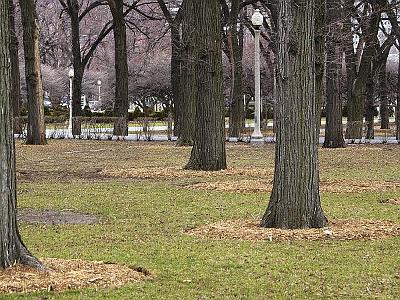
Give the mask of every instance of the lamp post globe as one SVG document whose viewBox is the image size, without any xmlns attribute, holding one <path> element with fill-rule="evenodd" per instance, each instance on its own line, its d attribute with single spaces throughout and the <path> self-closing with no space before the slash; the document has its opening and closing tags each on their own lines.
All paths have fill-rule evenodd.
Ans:
<svg viewBox="0 0 400 300">
<path fill-rule="evenodd" d="M 259 9 L 258 10 L 257 8 L 252 16 L 251 22 L 252 20 L 252 25 L 257 29 L 258 29 L 263 25 L 264 17 L 261 13 Z"/>
<path fill-rule="evenodd" d="M 74 69 L 71 68 L 68 73 L 68 75 L 70 79 L 74 78 Z"/>
</svg>

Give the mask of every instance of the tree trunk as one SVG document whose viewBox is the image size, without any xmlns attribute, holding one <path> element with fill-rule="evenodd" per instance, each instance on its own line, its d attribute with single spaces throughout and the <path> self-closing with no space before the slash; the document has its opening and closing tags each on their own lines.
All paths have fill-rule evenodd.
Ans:
<svg viewBox="0 0 400 300">
<path fill-rule="evenodd" d="M 179 136 L 181 126 L 182 118 L 181 108 L 182 102 L 181 79 L 181 39 L 179 30 L 180 24 L 176 24 L 176 20 L 171 27 L 171 44 L 172 49 L 171 60 L 171 88 L 173 97 L 174 117 L 174 135 Z"/>
<path fill-rule="evenodd" d="M 366 123 L 366 139 L 370 139 L 368 140 L 374 139 L 374 117 L 375 113 L 374 98 L 375 86 L 374 77 L 372 73 L 371 73 L 368 79 L 366 86 L 366 115 L 365 119 Z"/>
<path fill-rule="evenodd" d="M 195 62 L 195 53 L 196 51 L 194 43 L 195 28 L 196 28 L 194 24 L 198 16 L 194 10 L 195 6 L 192 0 L 185 0 L 183 3 L 183 7 L 184 15 L 182 25 L 182 81 L 181 81 L 183 93 L 180 114 L 181 118 L 177 146 L 189 146 L 193 145 L 196 106 L 195 102 L 197 90 L 196 91 L 194 70 Z"/>
<path fill-rule="evenodd" d="M 347 117 L 346 138 L 355 137 L 362 138 L 362 121 L 361 124 L 361 128 L 358 126 L 355 127 L 354 120 L 356 119 L 354 111 L 354 103 L 353 84 L 356 77 L 357 70 L 356 69 L 357 60 L 356 56 L 354 52 L 354 47 L 352 30 L 351 13 L 351 4 L 345 3 L 343 15 L 345 16 L 343 23 L 343 31 L 344 41 L 343 46 L 345 54 L 346 72 L 346 87 L 347 109 Z"/>
<path fill-rule="evenodd" d="M 396 115 L 396 138 L 399 143 L 400 143 L 400 63 L 399 64 L 398 63 L 397 86 L 397 98 Z M 400 62 L 400 51 L 398 57 L 399 62 Z"/>
<path fill-rule="evenodd" d="M 321 124 L 321 112 L 325 94 L 325 66 L 326 46 L 325 42 L 326 12 L 326 0 L 316 0 L 315 5 L 315 14 L 316 18 L 315 21 L 315 49 L 316 77 L 316 114 L 316 125 L 317 143 L 319 143 L 320 130 Z"/>
<path fill-rule="evenodd" d="M 189 0 L 197 17 L 195 20 L 195 45 L 196 53 L 194 62 L 195 78 L 195 88 L 197 89 L 196 108 L 196 129 L 194 137 L 194 143 L 190 159 L 185 169 L 204 170 L 214 171 L 226 168 L 225 137 L 223 88 L 222 57 L 222 43 L 220 29 L 221 8 L 218 0 L 203 1 Z"/>
<path fill-rule="evenodd" d="M 242 64 L 243 54 L 243 29 L 241 26 L 238 30 L 237 24 L 240 11 L 239 2 L 238 0 L 232 1 L 229 19 L 229 29 L 228 39 L 230 56 L 231 72 L 232 79 L 231 80 L 231 103 L 229 121 L 229 136 L 239 138 L 244 129 L 245 123 L 245 118 L 243 98 L 243 68 Z"/>
<path fill-rule="evenodd" d="M 314 0 L 304 0 L 293 1 L 288 0 L 279 0 L 278 36 L 277 87 L 277 109 L 276 113 L 277 133 L 274 180 L 273 189 L 268 207 L 262 219 L 261 226 L 265 227 L 288 228 L 318 228 L 327 225 L 327 220 L 321 207 L 319 189 L 318 148 L 316 138 L 315 129 L 317 110 L 315 91 L 314 13 Z"/>
<path fill-rule="evenodd" d="M 23 28 L 23 38 L 25 62 L 25 73 L 27 90 L 28 108 L 28 117 L 27 144 L 38 145 L 46 144 L 44 113 L 44 100 L 40 58 L 39 39 L 40 37 L 35 4 L 35 0 L 20 0 L 21 15 Z"/>
<path fill-rule="evenodd" d="M 114 123 L 114 135 L 119 136 L 128 136 L 128 110 L 129 106 L 128 97 L 128 67 L 127 56 L 126 33 L 126 27 L 124 17 L 124 5 L 122 0 L 108 0 L 111 12 L 113 16 L 115 51 L 115 72 L 116 76 L 115 91 L 114 117 L 118 118 Z"/>
<path fill-rule="evenodd" d="M 0 255 L 0 268 L 6 268 L 12 266 L 16 263 L 24 263 L 35 267 L 42 268 L 41 264 L 33 257 L 22 243 L 18 230 L 16 219 L 16 184 L 15 161 L 15 149 L 13 133 L 13 125 L 11 109 L 12 105 L 11 100 L 11 83 L 12 85 L 9 42 L 10 34 L 9 19 L 10 7 L 8 1 L 0 1 L 0 163 Z M 25 31 L 28 28 L 24 27 Z"/>
<path fill-rule="evenodd" d="M 380 85 L 380 111 L 381 125 L 381 129 L 389 129 L 389 104 L 387 92 L 387 77 L 386 66 L 383 66 L 381 71 L 380 74 L 380 81 L 379 79 Z"/>
<path fill-rule="evenodd" d="M 80 123 L 81 109 L 82 85 L 84 71 L 84 67 L 81 56 L 80 39 L 79 7 L 79 4 L 77 0 L 68 0 L 68 6 L 69 8 L 68 13 L 70 14 L 71 22 L 71 28 L 72 50 L 73 60 L 74 76 L 73 81 L 72 104 L 72 114 L 73 118 L 72 127 L 72 136 L 79 136 L 81 133 L 81 121 Z"/>
<path fill-rule="evenodd" d="M 363 49 L 358 71 L 355 79 L 352 85 L 352 96 L 351 100 L 348 104 L 348 117 L 346 137 L 350 139 L 362 139 L 363 121 L 366 97 L 368 92 L 368 83 L 371 79 L 372 69 L 372 63 L 376 56 L 376 43 L 379 26 L 381 6 L 381 1 L 375 1 L 372 5 L 372 14 L 368 17 L 367 24 L 363 28 L 365 44 Z"/>
<path fill-rule="evenodd" d="M 10 29 L 10 51 L 11 73 L 11 98 L 13 114 L 14 122 L 14 133 L 18 134 L 22 134 L 22 126 L 20 118 L 21 95 L 20 90 L 20 82 L 19 59 L 19 54 L 18 39 L 16 35 L 15 22 L 15 13 L 14 4 L 12 0 L 8 0 L 10 7 L 9 23 Z"/>
<path fill-rule="evenodd" d="M 326 122 L 324 147 L 329 148 L 339 148 L 344 147 L 342 116 L 342 101 L 340 95 L 340 79 L 342 56 L 340 41 L 341 32 L 339 23 L 341 18 L 341 0 L 333 0 L 328 3 L 327 23 L 329 27 L 326 39 L 327 41 L 327 68 L 326 81 L 327 87 L 326 102 Z"/>
</svg>

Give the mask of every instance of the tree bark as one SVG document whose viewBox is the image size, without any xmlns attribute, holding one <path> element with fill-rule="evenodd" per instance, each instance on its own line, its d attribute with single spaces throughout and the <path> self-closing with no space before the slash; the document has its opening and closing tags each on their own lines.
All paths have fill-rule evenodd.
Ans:
<svg viewBox="0 0 400 300">
<path fill-rule="evenodd" d="M 42 268 L 41 263 L 31 255 L 22 242 L 19 234 L 16 219 L 16 184 L 15 161 L 15 149 L 13 133 L 13 124 L 11 108 L 12 107 L 11 88 L 12 81 L 11 74 L 11 68 L 9 46 L 9 38 L 10 33 L 9 20 L 10 7 L 8 1 L 0 1 L 0 192 L 0 268 L 5 268 L 10 267 L 17 263 L 27 264 L 38 268 Z"/>
<path fill-rule="evenodd" d="M 35 2 L 34 0 L 20 0 L 21 15 L 23 28 L 23 38 L 25 62 L 25 73 L 27 90 L 28 106 L 28 115 L 27 144 L 38 145 L 46 144 L 44 110 L 43 87 L 42 80 L 39 41 L 40 36 L 36 11 Z"/>
<path fill-rule="evenodd" d="M 369 16 L 365 26 L 362 26 L 363 36 L 365 43 L 362 53 L 358 71 L 352 86 L 352 95 L 351 100 L 348 104 L 348 119 L 346 133 L 346 137 L 350 139 L 361 139 L 363 130 L 363 119 L 364 115 L 366 98 L 369 91 L 367 89 L 373 75 L 372 63 L 377 54 L 376 47 L 376 41 L 379 28 L 380 17 L 384 0 L 378 0 L 371 3 L 372 12 Z"/>
<path fill-rule="evenodd" d="M 195 5 L 193 0 L 185 0 L 183 3 L 183 7 L 184 15 L 182 25 L 182 82 L 181 80 L 183 94 L 180 112 L 180 116 L 181 118 L 177 146 L 189 146 L 193 145 L 196 109 L 195 100 L 197 97 L 197 92 L 195 82 L 195 53 L 198 49 L 195 48 L 194 41 L 195 32 L 197 29 L 195 24 L 198 17 L 195 10 Z"/>
<path fill-rule="evenodd" d="M 333 0 L 328 3 L 327 18 L 327 22 L 328 28 L 326 40 L 327 40 L 327 67 L 326 82 L 327 86 L 326 109 L 326 122 L 324 146 L 326 148 L 340 148 L 345 146 L 343 136 L 342 113 L 342 101 L 340 95 L 340 80 L 342 57 L 342 51 L 340 41 L 341 32 L 340 28 L 341 12 L 341 0 Z"/>
<path fill-rule="evenodd" d="M 244 129 L 245 123 L 245 118 L 243 98 L 243 68 L 242 64 L 243 54 L 243 27 L 237 28 L 240 9 L 240 0 L 233 0 L 229 16 L 228 31 L 228 48 L 230 53 L 231 77 L 231 102 L 229 122 L 229 136 L 239 138 Z"/>
<path fill-rule="evenodd" d="M 222 56 L 221 23 L 220 18 L 221 12 L 221 8 L 218 0 L 202 1 L 190 0 L 187 2 L 193 5 L 193 11 L 198 18 L 195 18 L 194 47 L 195 47 L 194 74 L 195 89 L 197 90 L 196 105 L 196 130 L 194 136 L 194 143 L 189 162 L 185 168 L 189 169 L 214 171 L 226 168 L 225 135 L 223 89 Z"/>
<path fill-rule="evenodd" d="M 128 110 L 129 106 L 128 97 L 128 68 L 127 55 L 126 32 L 126 27 L 124 17 L 124 5 L 123 0 L 107 0 L 113 17 L 114 28 L 113 26 L 115 49 L 115 72 L 116 76 L 115 91 L 114 117 L 118 118 L 114 123 L 114 135 L 119 136 L 128 136 Z"/>
<path fill-rule="evenodd" d="M 319 143 L 319 139 L 321 123 L 321 115 L 322 105 L 324 101 L 325 91 L 325 69 L 326 43 L 325 39 L 326 35 L 325 33 L 326 21 L 326 0 L 316 0 L 315 5 L 315 44 L 316 82 L 316 123 L 316 133 L 318 138 L 317 143 Z"/>
<path fill-rule="evenodd" d="M 22 134 L 22 126 L 20 118 L 21 101 L 20 84 L 19 56 L 19 45 L 15 27 L 15 10 L 13 0 L 8 0 L 10 7 L 9 23 L 10 29 L 10 51 L 11 73 L 11 97 L 12 107 L 14 122 L 14 133 L 18 134 Z"/>
<path fill-rule="evenodd" d="M 68 12 L 70 16 L 71 22 L 71 33 L 72 47 L 73 63 L 74 73 L 72 95 L 72 114 L 73 118 L 72 125 L 72 136 L 79 136 L 81 133 L 81 124 L 79 120 L 81 113 L 82 84 L 84 71 L 84 66 L 82 63 L 80 41 L 80 34 L 79 11 L 79 4 L 77 0 L 68 0 Z"/>
<path fill-rule="evenodd" d="M 171 27 L 171 52 L 171 87 L 173 99 L 174 117 L 174 135 L 179 137 L 180 130 L 182 127 L 182 117 L 181 108 L 182 102 L 181 79 L 181 47 L 180 24 L 176 24 L 176 22 L 174 19 L 174 23 Z"/>
<path fill-rule="evenodd" d="M 387 82 L 387 77 L 386 66 L 384 66 L 381 71 L 379 75 L 380 79 L 379 78 L 380 86 L 380 90 L 379 88 L 380 94 L 380 111 L 381 125 L 381 129 L 389 129 L 389 102 L 387 92 L 387 87 L 388 89 Z"/>
<path fill-rule="evenodd" d="M 319 184 L 318 151 L 315 130 L 317 111 L 315 92 L 315 60 L 314 37 L 314 0 L 279 0 L 278 36 L 277 87 L 277 106 L 276 116 L 277 128 L 274 181 L 270 202 L 261 222 L 261 226 L 265 227 L 288 228 L 317 228 L 325 226 L 327 222 L 320 203 Z"/>
<path fill-rule="evenodd" d="M 400 63 L 398 65 L 397 84 L 397 98 L 396 115 L 396 138 L 399 143 L 400 143 Z M 398 57 L 399 61 L 400 62 L 400 51 Z"/>
</svg>

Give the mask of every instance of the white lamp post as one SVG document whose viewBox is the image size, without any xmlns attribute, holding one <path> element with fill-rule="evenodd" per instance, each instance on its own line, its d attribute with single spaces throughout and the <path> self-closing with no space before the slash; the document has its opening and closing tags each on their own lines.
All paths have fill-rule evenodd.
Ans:
<svg viewBox="0 0 400 300">
<path fill-rule="evenodd" d="M 97 81 L 98 89 L 98 98 L 99 104 L 100 106 L 101 98 L 101 89 L 102 81 L 100 80 Z"/>
<path fill-rule="evenodd" d="M 264 138 L 261 132 L 261 106 L 260 83 L 260 28 L 263 24 L 264 18 L 259 9 L 256 9 L 252 17 L 252 22 L 255 34 L 255 113 L 254 120 L 255 126 L 254 131 L 251 137 L 251 144 L 264 144 Z"/>
<path fill-rule="evenodd" d="M 73 87 L 74 69 L 71 68 L 68 73 L 70 85 L 69 88 L 70 86 L 69 105 L 69 120 L 68 129 L 71 133 L 72 136 L 72 105 Z"/>
</svg>

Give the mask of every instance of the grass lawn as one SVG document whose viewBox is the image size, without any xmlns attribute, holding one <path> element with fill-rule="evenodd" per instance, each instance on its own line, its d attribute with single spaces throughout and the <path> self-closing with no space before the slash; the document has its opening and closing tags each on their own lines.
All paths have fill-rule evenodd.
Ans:
<svg viewBox="0 0 400 300">
<path fill-rule="evenodd" d="M 217 240 L 185 235 L 184 230 L 209 223 L 227 219 L 260 218 L 268 204 L 269 194 L 265 192 L 210 191 L 188 188 L 192 184 L 220 181 L 235 182 L 239 185 L 246 180 L 254 179 L 251 172 L 259 171 L 266 180 L 272 180 L 273 162 L 273 144 L 261 149 L 243 145 L 227 145 L 229 168 L 249 170 L 243 173 L 237 172 L 180 176 L 175 168 L 184 166 L 190 156 L 190 148 L 179 148 L 169 143 L 111 142 L 62 140 L 49 142 L 48 146 L 27 146 L 17 142 L 18 207 L 58 209 L 69 209 L 96 214 L 103 221 L 96 225 L 36 225 L 20 224 L 21 233 L 30 250 L 39 257 L 109 261 L 144 267 L 156 275 L 155 279 L 128 285 L 118 289 L 95 290 L 89 289 L 56 293 L 48 292 L 0 296 L 9 299 L 269 299 L 273 298 L 284 299 L 400 299 L 400 237 L 369 241 L 261 242 L 230 240 Z M 379 188 L 380 183 L 400 181 L 400 147 L 386 145 L 350 146 L 344 149 L 320 151 L 322 181 L 338 185 L 336 192 L 322 192 L 323 206 L 328 218 L 340 218 L 388 220 L 400 223 L 400 206 L 379 203 L 386 198 L 400 199 L 400 188 Z M 105 176 L 103 170 L 130 170 L 136 168 L 135 175 L 127 178 Z M 348 189 L 349 183 L 360 182 L 364 184 L 374 181 L 375 189 Z M 167 170 L 154 176 L 155 170 Z"/>
</svg>

